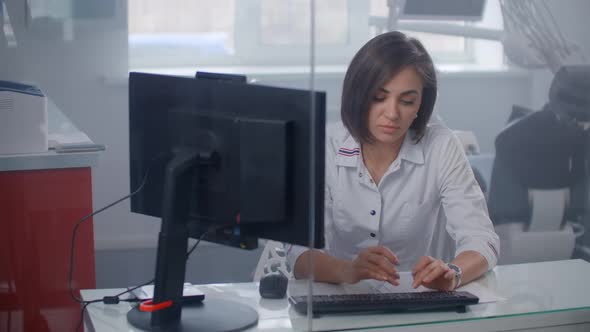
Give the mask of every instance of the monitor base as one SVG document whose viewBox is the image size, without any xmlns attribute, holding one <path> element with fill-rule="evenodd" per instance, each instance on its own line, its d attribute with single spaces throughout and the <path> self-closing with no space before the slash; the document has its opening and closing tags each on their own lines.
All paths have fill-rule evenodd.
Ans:
<svg viewBox="0 0 590 332">
<path fill-rule="evenodd" d="M 219 332 L 240 331 L 258 324 L 258 315 L 256 311 L 247 305 L 232 301 L 207 297 L 202 303 L 183 305 L 182 309 L 181 320 L 177 326 L 161 327 L 151 327 L 151 313 L 140 311 L 137 305 L 127 313 L 128 322 L 135 327 L 145 331 L 204 331 Z"/>
</svg>

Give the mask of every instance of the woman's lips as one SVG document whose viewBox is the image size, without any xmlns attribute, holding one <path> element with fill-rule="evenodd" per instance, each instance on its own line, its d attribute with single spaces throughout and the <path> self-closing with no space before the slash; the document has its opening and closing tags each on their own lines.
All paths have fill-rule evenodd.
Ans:
<svg viewBox="0 0 590 332">
<path fill-rule="evenodd" d="M 380 125 L 379 127 L 386 133 L 393 133 L 401 128 L 396 126 Z"/>
</svg>

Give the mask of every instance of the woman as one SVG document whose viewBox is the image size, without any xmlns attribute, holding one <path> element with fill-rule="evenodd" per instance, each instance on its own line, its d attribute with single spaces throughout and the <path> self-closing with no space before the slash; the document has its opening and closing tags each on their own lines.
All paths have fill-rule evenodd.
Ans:
<svg viewBox="0 0 590 332">
<path fill-rule="evenodd" d="M 308 261 L 313 257 L 315 281 L 336 283 L 355 283 L 364 279 L 375 279 L 399 285 L 399 271 L 412 271 L 413 287 L 424 286 L 432 289 L 451 290 L 475 279 L 495 266 L 499 250 L 499 241 L 488 215 L 484 197 L 477 183 L 459 142 L 449 129 L 440 124 L 429 124 L 437 93 L 437 82 L 433 62 L 420 42 L 399 32 L 390 32 L 375 37 L 360 49 L 351 62 L 344 79 L 341 114 L 343 123 L 328 129 L 326 144 L 325 234 L 326 238 L 326 250 L 313 252 L 302 247 L 291 247 L 287 257 L 296 278 L 307 278 L 310 274 Z"/>
</svg>

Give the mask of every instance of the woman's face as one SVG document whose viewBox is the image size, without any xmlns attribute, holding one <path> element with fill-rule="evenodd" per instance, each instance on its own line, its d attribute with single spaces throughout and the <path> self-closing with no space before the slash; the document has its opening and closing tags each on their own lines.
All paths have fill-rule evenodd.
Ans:
<svg viewBox="0 0 590 332">
<path fill-rule="evenodd" d="M 415 70 L 413 66 L 408 66 L 402 70 L 388 82 L 383 86 L 379 88 L 370 105 L 369 110 L 368 126 L 370 132 L 376 140 L 374 144 L 380 144 L 390 145 L 401 144 L 406 133 L 416 116 L 421 105 L 423 85 L 422 80 Z"/>
</svg>

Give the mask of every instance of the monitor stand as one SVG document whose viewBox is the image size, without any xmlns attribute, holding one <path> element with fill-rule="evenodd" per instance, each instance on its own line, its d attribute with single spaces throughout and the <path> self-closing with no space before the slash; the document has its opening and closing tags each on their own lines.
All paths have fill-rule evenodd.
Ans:
<svg viewBox="0 0 590 332">
<path fill-rule="evenodd" d="M 172 159 L 168 162 L 165 169 L 161 230 L 159 234 L 154 289 L 154 303 L 162 303 L 166 301 L 172 301 L 172 306 L 151 312 L 141 311 L 139 305 L 130 310 L 127 315 L 128 322 L 134 327 L 148 331 L 240 331 L 258 323 L 258 313 L 248 305 L 224 299 L 206 297 L 202 303 L 190 304 L 182 303 L 182 299 L 188 244 L 188 231 L 186 222 L 189 211 L 191 185 L 193 177 L 198 176 L 199 168 L 203 166 L 215 165 L 217 158 L 215 152 L 205 151 L 197 151 L 190 149 L 179 149 L 174 151 Z"/>
<path fill-rule="evenodd" d="M 209 331 L 213 332 L 240 331 L 256 325 L 258 321 L 258 315 L 256 311 L 247 305 L 232 301 L 215 298 L 207 297 L 202 303 L 182 305 L 180 320 L 172 326 L 161 326 L 155 327 L 151 326 L 151 313 L 140 311 L 138 305 L 128 312 L 127 317 L 130 324 L 137 328 L 147 331 Z"/>
</svg>

